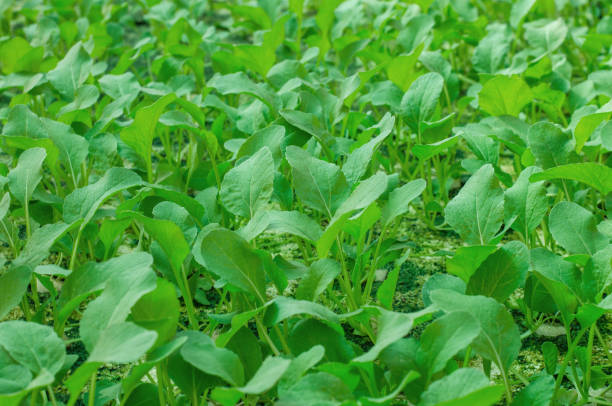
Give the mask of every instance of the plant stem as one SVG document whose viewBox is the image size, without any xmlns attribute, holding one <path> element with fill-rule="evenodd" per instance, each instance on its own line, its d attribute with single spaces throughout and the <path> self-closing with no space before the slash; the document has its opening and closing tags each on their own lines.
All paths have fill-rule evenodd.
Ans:
<svg viewBox="0 0 612 406">
<path fill-rule="evenodd" d="M 70 271 L 74 270 L 74 267 L 77 254 L 78 247 L 80 240 L 81 234 L 84 226 L 80 226 L 75 239 L 73 245 L 70 262 L 69 265 L 69 269 Z"/>
<path fill-rule="evenodd" d="M 53 406 L 57 406 L 57 404 L 52 387 L 50 386 L 52 385 L 47 385 L 47 391 L 50 399 Z"/>
<path fill-rule="evenodd" d="M 97 372 L 94 372 L 91 377 L 90 384 L 88 399 L 88 406 L 95 406 L 95 392 L 96 382 Z"/>
<path fill-rule="evenodd" d="M 583 389 L 586 396 L 587 401 L 589 397 L 589 389 L 591 385 L 591 379 L 592 373 L 591 369 L 592 363 L 592 356 L 593 346 L 595 331 L 595 327 L 593 324 L 589 329 L 588 341 L 587 348 L 587 352 L 586 357 L 587 355 L 587 368 L 584 381 L 584 387 Z"/>
<path fill-rule="evenodd" d="M 388 227 L 384 225 L 379 236 L 369 271 L 365 289 L 363 295 L 363 303 L 367 303 L 368 299 L 370 296 L 373 283 L 375 277 L 376 267 L 383 239 Z"/>
<path fill-rule="evenodd" d="M 183 266 L 180 271 L 182 282 L 181 281 L 182 289 L 181 288 L 184 299 L 187 311 L 190 325 L 190 329 L 199 330 L 199 325 L 198 320 L 196 316 L 195 308 L 191 294 L 188 282 L 185 271 Z"/>
<path fill-rule="evenodd" d="M 268 344 L 275 356 L 280 356 L 280 352 L 275 345 L 269 336 L 265 327 L 261 322 L 261 321 L 258 316 L 255 316 L 255 319 L 257 327 L 259 332 L 263 337 Z"/>
<path fill-rule="evenodd" d="M 570 360 L 573 356 L 573 353 L 579 341 L 584 335 L 587 330 L 586 329 L 582 329 L 574 341 L 568 344 L 568 350 L 564 358 L 562 363 L 556 380 L 552 398 L 551 402 L 556 399 L 562 380 L 565 375 L 565 371 Z"/>
</svg>

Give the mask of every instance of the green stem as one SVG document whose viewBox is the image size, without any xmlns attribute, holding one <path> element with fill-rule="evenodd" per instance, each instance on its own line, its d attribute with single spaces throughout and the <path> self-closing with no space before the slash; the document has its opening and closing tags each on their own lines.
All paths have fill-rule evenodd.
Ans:
<svg viewBox="0 0 612 406">
<path fill-rule="evenodd" d="M 27 199 L 26 198 L 24 205 L 25 214 L 26 232 L 27 239 L 29 240 L 31 236 L 30 220 L 29 211 L 29 203 Z"/>
<path fill-rule="evenodd" d="M 349 309 L 352 311 L 357 309 L 358 307 L 353 296 L 353 292 L 352 290 L 350 276 L 348 273 L 340 238 L 336 236 L 336 240 L 338 247 L 338 254 L 340 259 L 341 265 L 341 272 L 342 274 L 340 279 L 342 283 L 347 299 L 349 303 Z"/>
<path fill-rule="evenodd" d="M 80 226 L 75 239 L 73 245 L 70 262 L 69 265 L 69 270 L 74 270 L 74 267 L 77 254 L 78 247 L 80 240 L 81 234 L 84 226 Z"/>
<path fill-rule="evenodd" d="M 462 366 L 465 367 L 467 366 L 471 358 L 471 352 L 472 348 L 471 345 L 469 345 L 466 350 L 465 355 Z"/>
<path fill-rule="evenodd" d="M 158 394 L 160 405 L 161 406 L 165 406 L 166 404 L 165 399 L 165 395 L 164 386 L 162 380 L 163 378 L 163 374 L 161 370 L 161 362 L 156 365 L 157 383 Z"/>
<path fill-rule="evenodd" d="M 52 385 L 47 385 L 47 391 L 50 399 L 53 406 L 57 406 L 57 404 L 52 387 L 50 386 Z"/>
<path fill-rule="evenodd" d="M 363 295 L 363 302 L 367 303 L 368 299 L 370 296 L 372 288 L 376 270 L 376 266 L 378 259 L 382 242 L 388 226 L 384 225 L 379 236 L 369 271 L 365 289 Z"/>
<path fill-rule="evenodd" d="M 94 372 L 91 377 L 90 384 L 88 399 L 88 406 L 95 406 L 95 392 L 96 382 L 97 372 Z"/>
<path fill-rule="evenodd" d="M 189 287 L 189 285 L 184 267 L 181 267 L 180 271 L 182 282 L 181 281 L 182 289 L 181 288 L 184 299 L 187 311 L 190 325 L 190 328 L 194 330 L 199 330 L 199 325 L 198 320 L 196 316 L 195 308 Z"/>
<path fill-rule="evenodd" d="M 7 237 L 10 246 L 13 251 L 15 259 L 19 255 L 18 251 L 13 239 L 12 238 L 4 221 L 5 220 L 0 220 L 0 223 Z"/>
<path fill-rule="evenodd" d="M 265 327 L 261 322 L 261 321 L 258 316 L 255 316 L 255 319 L 258 330 L 260 334 L 268 344 L 275 356 L 280 356 L 281 354 L 269 336 L 269 335 Z"/>
<path fill-rule="evenodd" d="M 284 336 L 284 335 L 279 328 L 278 325 L 274 325 L 273 327 L 277 335 L 278 336 L 284 351 L 288 355 L 292 355 L 292 353 Z"/>
<path fill-rule="evenodd" d="M 569 362 L 572 358 L 576 347 L 580 339 L 583 337 L 587 330 L 586 329 L 582 329 L 574 341 L 568 344 L 568 350 L 566 354 L 560 367 L 558 375 L 555 384 L 552 400 L 555 400 L 557 396 L 562 380 L 565 375 L 565 371 Z"/>
<path fill-rule="evenodd" d="M 588 342 L 587 347 L 587 368 L 584 381 L 584 386 L 583 390 L 586 395 L 586 401 L 589 397 L 589 389 L 591 385 L 591 380 L 592 372 L 591 374 L 592 357 L 593 345 L 595 333 L 595 327 L 596 326 L 592 325 L 589 330 Z"/>
</svg>

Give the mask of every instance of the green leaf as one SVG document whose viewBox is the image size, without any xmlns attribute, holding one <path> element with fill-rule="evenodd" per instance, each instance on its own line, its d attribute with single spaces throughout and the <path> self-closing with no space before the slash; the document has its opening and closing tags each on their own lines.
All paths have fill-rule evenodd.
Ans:
<svg viewBox="0 0 612 406">
<path fill-rule="evenodd" d="M 74 271 L 67 277 L 63 285 L 55 310 L 55 317 L 56 331 L 58 326 L 62 326 L 74 309 L 90 295 L 103 289 L 108 280 L 127 269 L 131 272 L 139 274 L 142 272 L 140 268 L 150 269 L 153 259 L 150 254 L 142 252 L 136 252 L 113 258 L 104 262 L 97 263 L 91 262 L 87 263 Z"/>
<path fill-rule="evenodd" d="M 320 304 L 305 300 L 297 300 L 292 298 L 281 296 L 279 296 L 272 300 L 266 311 L 264 319 L 266 325 L 271 326 L 276 325 L 285 320 L 299 314 L 305 314 L 319 318 L 331 322 L 339 322 L 341 318 L 328 308 Z"/>
<path fill-rule="evenodd" d="M 130 72 L 127 72 L 120 75 L 104 75 L 98 79 L 98 83 L 102 91 L 113 99 L 116 100 L 126 96 L 131 100 L 135 99 L 141 89 L 141 87 L 134 74 Z"/>
<path fill-rule="evenodd" d="M 503 201 L 503 191 L 499 188 L 497 179 L 492 165 L 488 164 L 481 167 L 477 172 L 473 174 L 457 195 L 448 204 L 445 209 L 445 217 L 448 224 L 469 244 L 479 244 L 484 245 L 488 243 L 495 237 L 501 226 L 504 212 Z"/>
<path fill-rule="evenodd" d="M 359 181 L 366 171 L 372 159 L 372 157 L 376 151 L 389 135 L 393 129 L 395 120 L 393 116 L 388 112 L 381 120 L 377 126 L 380 130 L 381 134 L 353 151 L 350 153 L 342 167 L 342 170 L 349 184 L 354 184 Z"/>
<path fill-rule="evenodd" d="M 211 375 L 217 376 L 234 386 L 239 386 L 243 384 L 244 380 L 244 373 L 242 365 L 237 355 L 228 349 L 221 348 L 217 348 L 212 340 L 208 335 L 198 332 L 191 332 L 188 341 L 183 346 L 180 351 L 183 358 L 189 363 L 201 371 Z"/>
<path fill-rule="evenodd" d="M 66 53 L 64 58 L 59 62 L 55 68 L 47 73 L 47 78 L 53 87 L 59 92 L 61 96 L 70 101 L 74 100 L 78 89 L 86 80 L 89 76 L 91 72 L 93 64 L 92 60 L 85 50 L 81 42 L 78 42 Z"/>
<path fill-rule="evenodd" d="M 396 218 L 408 212 L 410 202 L 420 195 L 426 187 L 426 182 L 422 179 L 416 179 L 400 187 L 393 190 L 389 195 L 388 201 L 381 210 L 382 220 L 383 224 L 386 226 L 390 225 Z"/>
<path fill-rule="evenodd" d="M 73 100 L 69 103 L 65 105 L 61 108 L 57 114 L 60 116 L 74 111 L 86 109 L 92 106 L 96 102 L 99 97 L 99 92 L 98 88 L 94 85 L 82 85 L 77 89 Z"/>
<path fill-rule="evenodd" d="M 374 404 L 388 404 L 396 399 L 400 394 L 405 387 L 410 383 L 418 379 L 420 376 L 417 372 L 413 371 L 409 371 L 395 389 L 390 393 L 385 396 L 374 398 L 370 397 L 366 398 L 361 398 L 360 401 L 363 404 L 367 406 Z"/>
<path fill-rule="evenodd" d="M 422 53 L 425 44 L 421 43 L 408 54 L 402 54 L 395 56 L 386 63 L 385 68 L 389 80 L 400 89 L 400 98 L 410 87 L 411 83 L 413 83 L 418 74 L 415 67 L 419 57 Z M 423 15 L 413 18 L 409 23 L 410 26 L 414 22 L 420 22 L 421 18 L 419 17 L 427 17 L 426 25 L 433 24 L 432 18 L 427 15 Z M 407 35 L 401 35 L 405 32 L 400 32 L 398 39 L 401 41 L 410 41 L 412 38 Z M 405 48 L 411 49 L 411 44 L 407 43 L 403 43 Z"/>
<path fill-rule="evenodd" d="M 272 93 L 260 85 L 255 83 L 243 72 L 239 72 L 226 75 L 216 75 L 208 81 L 207 86 L 215 89 L 223 95 L 234 94 L 248 94 L 259 99 L 269 107 L 273 111 L 275 111 L 276 99 L 276 95 Z"/>
<path fill-rule="evenodd" d="M 400 107 L 402 114 L 408 121 L 407 122 L 412 129 L 420 134 L 420 131 L 422 122 L 430 120 L 437 106 L 438 100 L 444 86 L 444 79 L 439 73 L 431 72 L 418 77 L 412 84 L 402 99 Z"/>
<path fill-rule="evenodd" d="M 4 318 L 14 307 L 18 305 L 26 291 L 29 284 L 32 272 L 31 268 L 27 266 L 18 266 L 5 271 L 0 277 L 0 320 Z"/>
<path fill-rule="evenodd" d="M 591 212 L 575 203 L 565 201 L 557 204 L 551 211 L 549 217 L 549 225 L 550 231 L 556 242 L 572 254 L 587 254 L 591 255 L 608 246 L 609 239 L 597 230 L 597 221 L 595 216 Z"/>
<path fill-rule="evenodd" d="M 23 37 L 14 36 L 0 46 L 0 59 L 3 73 L 8 74 L 25 71 L 32 72 L 37 72 L 44 55 L 44 46 L 33 47 Z"/>
<path fill-rule="evenodd" d="M 228 171 L 223 180 L 219 194 L 220 199 L 226 209 L 233 214 L 250 219 L 260 210 L 267 205 L 272 195 L 274 178 L 274 163 L 272 155 L 268 147 L 263 147 L 255 154 L 235 167 Z"/>
<path fill-rule="evenodd" d="M 144 355 L 154 344 L 157 338 L 157 333 L 153 331 L 147 330 L 130 322 L 121 322 L 112 325 L 102 331 L 96 344 L 92 350 L 86 363 L 128 363 L 136 361 Z"/>
<path fill-rule="evenodd" d="M 75 190 L 65 198 L 63 210 L 64 220 L 69 223 L 78 220 L 82 218 L 81 229 L 91 220 L 98 209 L 109 197 L 116 193 L 129 188 L 142 185 L 142 180 L 136 173 L 124 168 L 111 168 L 96 182 L 87 186 Z"/>
<path fill-rule="evenodd" d="M 124 322 L 129 314 L 132 307 L 142 296 L 156 288 L 156 277 L 151 267 L 140 267 L 129 271 L 114 274 L 106 283 L 102 294 L 88 304 L 80 322 L 80 336 L 85 346 L 90 352 L 94 351 L 103 336 L 108 336 L 107 330 L 117 324 Z"/>
<path fill-rule="evenodd" d="M 265 301 L 265 273 L 262 261 L 245 240 L 232 231 L 218 228 L 208 232 L 204 237 L 199 248 L 193 248 L 201 250 L 201 258 L 194 254 L 195 260 L 225 281 L 245 292 L 253 294 L 262 305 Z M 203 263 L 198 260 L 202 259 Z"/>
<path fill-rule="evenodd" d="M 496 404 L 500 399 L 504 392 L 503 386 L 499 385 L 491 386 L 489 381 L 482 372 L 471 368 L 461 368 L 431 384 L 422 395 L 418 406 L 467 406 L 471 405 L 488 406 Z"/>
<path fill-rule="evenodd" d="M 539 122 L 529 127 L 527 136 L 529 147 L 535 158 L 538 166 L 545 169 L 569 163 L 571 155 L 574 149 L 574 142 L 571 136 L 563 131 L 560 126 L 547 122 Z"/>
<path fill-rule="evenodd" d="M 387 274 L 385 279 L 376 291 L 376 296 L 382 307 L 388 310 L 392 310 L 392 306 L 395 294 L 401 266 L 403 264 L 410 254 L 410 250 L 407 250 L 400 258 L 395 261 L 393 269 L 389 272 Z"/>
<path fill-rule="evenodd" d="M 527 386 L 519 392 L 512 403 L 512 406 L 548 406 L 553 396 L 555 384 L 553 376 L 549 375 L 542 375 L 537 377 Z"/>
<path fill-rule="evenodd" d="M 580 294 L 580 285 L 581 275 L 575 264 L 564 260 L 564 259 L 548 250 L 543 248 L 531 249 L 531 269 L 535 272 L 539 279 L 545 278 L 551 282 L 546 281 L 545 286 L 559 305 L 563 305 L 567 309 L 575 309 L 577 298 Z"/>
<path fill-rule="evenodd" d="M 506 190 L 504 194 L 504 217 L 506 224 L 512 223 L 512 228 L 518 231 L 526 238 L 530 235 L 541 222 L 546 214 L 548 208 L 547 206 L 546 191 L 543 182 L 530 183 L 530 176 L 541 171 L 538 167 L 528 167 L 522 171 L 513 186 Z M 514 223 L 510 220 L 514 218 Z"/>
<path fill-rule="evenodd" d="M 396 341 L 404 337 L 421 319 L 425 318 L 433 312 L 429 307 L 416 313 L 401 313 L 389 311 L 381 308 L 374 307 L 370 308 L 377 314 L 378 329 L 374 346 L 369 349 L 369 350 L 351 361 L 359 363 L 371 362 L 376 360 L 381 351 Z"/>
<path fill-rule="evenodd" d="M 237 354 L 240 359 L 244 370 L 245 380 L 247 380 L 254 376 L 257 370 L 261 365 L 263 360 L 262 347 L 258 338 L 250 328 L 246 327 L 242 327 L 234 334 L 224 347 Z"/>
<path fill-rule="evenodd" d="M 506 374 L 510 366 L 517 357 L 521 346 L 521 341 L 519 331 L 510 314 L 503 305 L 491 298 L 480 296 L 467 296 L 448 289 L 442 289 L 431 292 L 432 302 L 446 312 L 464 311 L 469 313 L 481 324 L 481 332 L 472 344 L 473 349 L 483 357 L 495 363 L 503 374 Z"/>
<path fill-rule="evenodd" d="M 416 362 L 425 374 L 425 378 L 428 380 L 435 374 L 444 369 L 448 361 L 460 351 L 469 345 L 480 334 L 480 326 L 477 320 L 468 313 L 459 311 L 450 313 L 437 319 L 426 327 L 420 338 Z"/>
<path fill-rule="evenodd" d="M 568 32 L 568 28 L 561 17 L 552 21 L 546 19 L 542 19 L 527 23 L 523 25 L 525 32 L 525 37 L 530 46 L 534 48 L 542 54 L 540 55 L 550 54 L 562 45 Z"/>
<path fill-rule="evenodd" d="M 73 182 L 76 186 L 77 177 L 81 170 L 81 163 L 85 161 L 89 152 L 89 142 L 83 137 L 68 131 L 50 133 L 49 135 L 55 145 L 56 145 L 60 155 L 59 157 L 69 173 L 72 176 Z"/>
<path fill-rule="evenodd" d="M 286 158 L 292 168 L 293 182 L 296 194 L 304 204 L 326 215 L 330 218 L 343 201 L 347 198 L 350 193 L 350 189 L 345 177 L 338 166 L 315 158 L 302 149 L 294 146 L 289 146 L 286 150 Z"/>
<path fill-rule="evenodd" d="M 64 235 L 78 223 L 67 224 L 60 222 L 45 225 L 35 230 L 23 249 L 13 263 L 13 266 L 28 266 L 33 268 L 40 264 L 45 259 L 49 256 L 49 252 L 53 245 Z"/>
<path fill-rule="evenodd" d="M 267 357 L 264 361 L 253 377 L 243 386 L 236 389 L 246 394 L 261 394 L 271 389 L 287 370 L 291 363 L 291 360 L 278 357 Z"/>
<path fill-rule="evenodd" d="M 517 0 L 512 6 L 509 20 L 512 27 L 516 29 L 533 6 L 537 0 Z"/>
<path fill-rule="evenodd" d="M 329 135 L 327 130 L 324 126 L 319 117 L 311 113 L 292 110 L 283 110 L 279 113 L 284 120 L 292 126 L 315 138 L 321 145 L 327 157 L 327 159 L 332 160 L 333 156 L 328 146 L 330 136 Z M 287 158 L 289 161 L 289 157 L 287 154 Z"/>
<path fill-rule="evenodd" d="M 511 36 L 509 30 L 503 29 L 492 29 L 478 44 L 474 52 L 471 60 L 475 70 L 480 73 L 495 74 L 498 70 L 505 60 L 510 48 L 510 44 Z"/>
<path fill-rule="evenodd" d="M 30 110 L 26 105 L 18 104 L 11 108 L 8 114 L 8 119 L 5 126 L 3 127 L 2 134 L 5 136 L 23 137 L 35 139 L 46 138 L 48 132 L 51 132 L 53 123 L 58 123 L 51 120 L 42 119 Z"/>
<path fill-rule="evenodd" d="M 334 214 L 334 219 L 331 221 L 347 213 L 351 213 L 366 208 L 380 197 L 387 190 L 387 175 L 382 172 L 377 172 L 376 174 L 361 182 L 349 196 L 340 206 Z"/>
<path fill-rule="evenodd" d="M 142 159 L 146 166 L 149 181 L 153 182 L 152 161 L 151 163 L 152 149 L 152 144 L 155 137 L 155 130 L 160 117 L 163 112 L 168 105 L 176 100 L 175 94 L 167 94 L 153 103 L 138 110 L 134 120 L 130 125 L 122 130 L 120 135 L 122 140 Z"/>
<path fill-rule="evenodd" d="M 216 338 L 215 342 L 218 347 L 225 347 L 234 335 L 250 320 L 256 315 L 262 311 L 266 306 L 263 306 L 258 308 L 234 315 L 231 320 L 230 328 L 226 331 L 222 333 Z"/>
<path fill-rule="evenodd" d="M 496 250 L 496 246 L 490 245 L 477 245 L 471 246 L 459 247 L 452 258 L 447 259 L 447 272 L 459 277 L 466 283 L 468 283 L 471 277 L 478 268 L 487 257 Z"/>
<path fill-rule="evenodd" d="M 132 391 L 125 401 L 125 406 L 145 406 L 155 404 L 159 404 L 160 400 L 159 399 L 158 386 L 152 383 L 141 383 Z"/>
<path fill-rule="evenodd" d="M 469 280 L 467 287 L 466 293 L 473 295 L 482 295 L 491 297 L 503 303 L 516 289 L 524 285 L 529 265 L 529 253 L 526 246 L 518 241 L 511 241 L 500 248 L 489 256 L 476 270 Z"/>
<path fill-rule="evenodd" d="M 595 162 L 578 163 L 563 165 L 551 168 L 539 173 L 535 173 L 529 178 L 532 182 L 545 180 L 558 179 L 566 179 L 575 180 L 587 184 L 600 192 L 604 196 L 612 191 L 612 168 Z"/>
<path fill-rule="evenodd" d="M 125 215 L 129 216 L 142 223 L 146 231 L 154 240 L 158 242 L 163 250 L 169 258 L 173 271 L 178 275 L 182 268 L 183 263 L 190 252 L 189 246 L 182 231 L 176 224 L 169 220 L 161 219 L 153 219 L 136 212 L 126 212 Z"/>
<path fill-rule="evenodd" d="M 315 301 L 317 298 L 338 275 L 341 271 L 340 265 L 334 260 L 326 258 L 313 262 L 309 267 L 307 272 L 300 282 L 300 283 L 296 291 L 296 298 L 302 300 Z"/>
<path fill-rule="evenodd" d="M 145 361 L 137 365 L 131 370 L 130 374 L 122 379 L 121 386 L 124 394 L 128 394 L 140 383 L 142 378 L 158 363 L 166 359 L 176 353 L 188 339 L 186 336 L 181 336 L 155 349 L 150 351 Z"/>
<path fill-rule="evenodd" d="M 607 112 L 600 112 L 592 114 L 587 115 L 581 118 L 578 122 L 574 130 L 574 135 L 576 143 L 576 147 L 575 148 L 577 153 L 581 152 L 585 144 L 590 138 L 598 126 L 604 121 L 609 119 L 611 114 L 608 110 Z"/>
<path fill-rule="evenodd" d="M 341 379 L 335 376 L 325 372 L 318 372 L 307 375 L 289 388 L 285 390 L 277 403 L 280 406 L 319 405 L 339 405 L 346 401 L 350 401 L 353 397 L 351 391 Z"/>
<path fill-rule="evenodd" d="M 306 352 L 310 352 L 313 347 L 319 345 L 323 346 L 325 350 L 325 354 L 323 360 L 326 362 L 338 362 L 347 363 L 355 356 L 355 351 L 349 342 L 344 336 L 343 330 L 338 325 L 327 323 L 313 318 L 309 318 L 300 321 L 295 324 L 290 332 L 287 342 L 293 354 L 302 354 Z"/>
<path fill-rule="evenodd" d="M 157 347 L 173 338 L 175 334 L 180 314 L 180 304 L 176 295 L 176 289 L 171 283 L 158 277 L 156 289 L 142 296 L 134 305 L 131 311 L 132 319 L 136 324 L 149 330 L 153 330 L 157 332 L 157 340 L 154 347 Z"/>
<path fill-rule="evenodd" d="M 318 241 L 322 233 L 319 224 L 306 214 L 296 211 L 284 211 L 270 210 L 265 213 L 267 220 L 267 225 L 264 231 L 291 234 L 312 242 Z"/>
<path fill-rule="evenodd" d="M 9 172 L 8 177 L 8 183 L 9 189 L 15 198 L 24 206 L 30 200 L 35 189 L 42 179 L 41 169 L 46 156 L 45 148 L 30 148 L 21 154 L 16 167 Z"/>
<path fill-rule="evenodd" d="M 445 150 L 452 147 L 459 141 L 460 137 L 459 135 L 455 135 L 432 144 L 420 145 L 414 145 L 411 152 L 421 160 L 427 160 L 441 153 Z"/>
<path fill-rule="evenodd" d="M 440 289 L 447 289 L 455 291 L 462 294 L 465 294 L 467 288 L 466 283 L 457 277 L 450 275 L 441 273 L 437 273 L 430 276 L 423 285 L 421 292 L 422 299 L 425 306 L 430 306 L 432 303 L 431 296 L 431 292 Z"/>
<path fill-rule="evenodd" d="M 272 154 L 276 167 L 280 164 L 282 157 L 282 151 L 284 148 L 284 144 L 286 137 L 286 132 L 285 127 L 278 125 L 270 125 L 270 126 L 256 132 L 247 138 L 245 142 L 240 147 L 236 155 L 236 159 L 251 156 L 255 154 L 264 147 L 268 148 Z"/>
<path fill-rule="evenodd" d="M 513 116 L 517 116 L 525 106 L 533 100 L 533 95 L 530 88 L 521 78 L 514 76 L 510 76 L 498 75 L 486 82 L 483 86 L 478 96 L 478 102 L 481 109 L 493 116 L 509 115 Z"/>
<path fill-rule="evenodd" d="M 355 211 L 367 208 L 387 190 L 387 176 L 384 172 L 379 172 L 369 178 L 361 182 L 344 202 L 340 206 L 336 211 L 325 231 L 317 243 L 317 252 L 320 258 L 326 257 L 342 226 Z"/>
<path fill-rule="evenodd" d="M 321 345 L 314 345 L 307 351 L 300 354 L 291 360 L 291 363 L 281 378 L 278 384 L 278 392 L 281 397 L 288 387 L 289 388 L 299 380 L 305 372 L 319 363 L 325 354 L 325 348 Z"/>
<path fill-rule="evenodd" d="M 33 374 L 37 375 L 45 371 L 53 376 L 61 370 L 64 365 L 66 355 L 64 343 L 56 334 L 51 327 L 31 322 L 16 320 L 0 323 L 0 347 L 6 351 L 13 360 L 29 369 Z"/>
</svg>

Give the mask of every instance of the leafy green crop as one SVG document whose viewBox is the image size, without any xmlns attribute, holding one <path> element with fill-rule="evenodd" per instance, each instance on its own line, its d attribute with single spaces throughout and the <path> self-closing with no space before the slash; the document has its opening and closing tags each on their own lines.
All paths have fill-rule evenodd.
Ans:
<svg viewBox="0 0 612 406">
<path fill-rule="evenodd" d="M 555 406 L 612 404 L 612 72 L 612 2 L 585 0 L 235 0 L 53 1 L 0 1 L 0 406 L 272 405 Z"/>
</svg>

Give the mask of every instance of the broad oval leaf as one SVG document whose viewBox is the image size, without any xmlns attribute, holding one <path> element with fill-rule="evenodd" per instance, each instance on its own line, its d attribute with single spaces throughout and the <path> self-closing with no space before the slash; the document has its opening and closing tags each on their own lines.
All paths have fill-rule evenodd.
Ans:
<svg viewBox="0 0 612 406">
<path fill-rule="evenodd" d="M 201 264 L 222 279 L 243 291 L 250 293 L 256 297 L 262 305 L 265 301 L 265 273 L 261 258 L 257 255 L 246 241 L 237 234 L 229 230 L 219 228 L 210 231 L 202 238 L 200 247 L 194 247 L 201 251 L 201 257 L 194 255 L 196 260 L 204 260 Z"/>
<path fill-rule="evenodd" d="M 539 173 L 535 173 L 529 178 L 533 182 L 555 179 L 564 179 L 575 180 L 586 184 L 594 188 L 604 196 L 612 192 L 612 168 L 595 162 L 578 163 L 563 165 L 551 168 Z"/>
<path fill-rule="evenodd" d="M 8 183 L 9 189 L 15 198 L 24 206 L 30 200 L 35 189 L 42 179 L 41 169 L 46 156 L 46 151 L 42 148 L 37 147 L 26 150 L 20 155 L 17 166 L 8 173 Z"/>
<path fill-rule="evenodd" d="M 411 128 L 416 132 L 420 132 L 422 121 L 429 121 L 434 112 L 444 85 L 444 80 L 442 76 L 435 72 L 430 72 L 419 77 L 412 83 L 402 99 L 400 107 L 403 116 L 405 116 Z"/>
<path fill-rule="evenodd" d="M 223 180 L 219 194 L 220 199 L 224 206 L 233 214 L 250 219 L 268 203 L 272 195 L 274 178 L 274 163 L 272 155 L 268 147 L 263 147 L 252 156 L 227 172 Z"/>
<path fill-rule="evenodd" d="M 528 85 L 519 77 L 513 76 L 498 75 L 486 82 L 483 86 L 478 96 L 478 103 L 482 110 L 494 116 L 506 115 L 517 116 L 528 103 L 532 102 L 533 96 L 532 92 Z"/>
<path fill-rule="evenodd" d="M 244 382 L 244 371 L 242 365 L 238 356 L 230 350 L 216 347 L 211 338 L 206 334 L 199 332 L 189 332 L 189 339 L 182 347 L 180 351 L 181 355 L 187 362 L 205 373 L 219 377 L 234 386 L 241 386 Z"/>
<path fill-rule="evenodd" d="M 331 218 L 335 211 L 348 196 L 350 192 L 349 186 L 345 177 L 338 166 L 312 157 L 309 153 L 300 148 L 293 146 L 289 146 L 286 150 L 286 158 L 292 168 L 293 180 L 296 194 L 304 204 L 326 215 Z"/>
<path fill-rule="evenodd" d="M 557 242 L 571 254 L 587 254 L 592 255 L 604 248 L 608 245 L 609 239 L 597 230 L 597 222 L 595 216 L 588 210 L 572 202 L 560 202 L 551 210 L 549 218 L 549 224 L 550 232 Z"/>
<path fill-rule="evenodd" d="M 504 212 L 503 203 L 503 191 L 499 188 L 497 179 L 492 165 L 488 164 L 481 167 L 477 172 L 473 174 L 457 195 L 448 204 L 445 209 L 445 217 L 448 224 L 469 244 L 479 244 L 484 245 L 488 243 L 495 237 L 501 226 Z"/>
<path fill-rule="evenodd" d="M 472 343 L 473 349 L 483 357 L 495 363 L 503 374 L 507 374 L 508 369 L 517 358 L 521 345 L 521 341 L 519 331 L 510 314 L 503 305 L 491 298 L 480 296 L 469 296 L 445 289 L 441 289 L 431 292 L 432 302 L 446 312 L 463 311 L 470 313 L 480 323 L 481 331 L 477 338 Z"/>
</svg>

